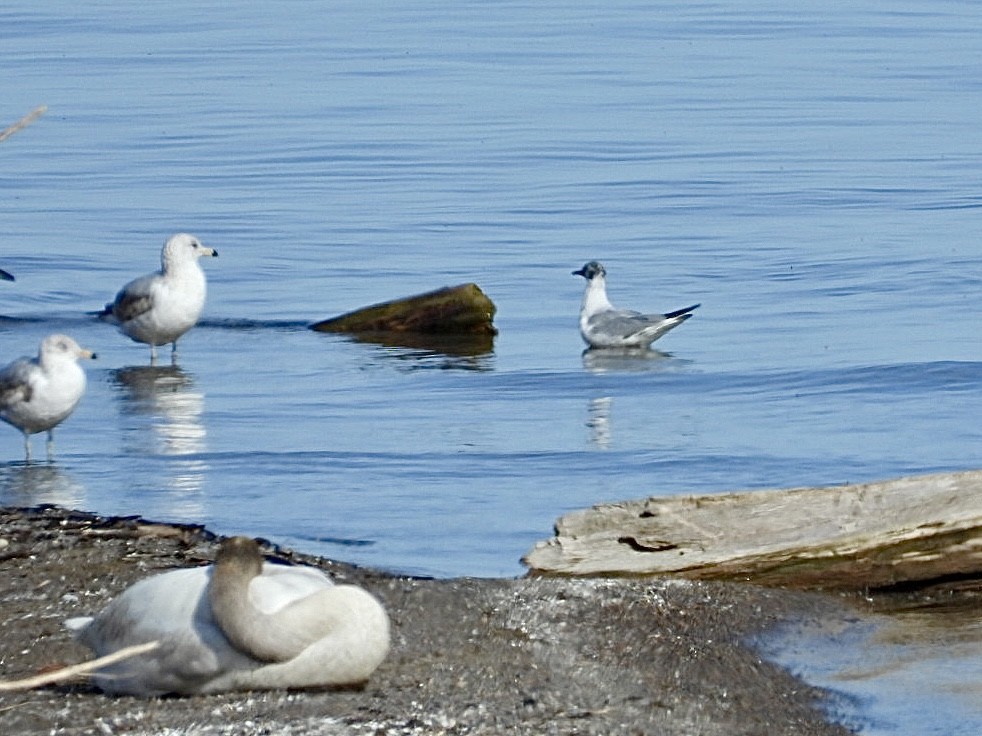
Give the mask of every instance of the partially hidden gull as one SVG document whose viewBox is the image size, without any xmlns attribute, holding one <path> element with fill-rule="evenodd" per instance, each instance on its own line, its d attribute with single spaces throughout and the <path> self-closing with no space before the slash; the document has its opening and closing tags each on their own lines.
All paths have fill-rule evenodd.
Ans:
<svg viewBox="0 0 982 736">
<path fill-rule="evenodd" d="M 0 419 L 20 430 L 24 435 L 26 461 L 32 460 L 30 435 L 47 431 L 47 454 L 49 461 L 53 455 L 53 429 L 70 415 L 80 401 L 86 386 L 86 375 L 77 361 L 82 358 L 93 359 L 96 353 L 81 347 L 69 336 L 54 333 L 42 340 L 37 358 L 22 357 L 0 369 Z"/>
<path fill-rule="evenodd" d="M 121 331 L 133 340 L 151 345 L 151 362 L 156 362 L 156 347 L 172 342 L 172 354 L 177 355 L 177 340 L 196 324 L 204 307 L 206 295 L 206 277 L 198 262 L 201 257 L 218 255 L 217 251 L 201 244 L 197 238 L 187 233 L 179 233 L 171 237 L 163 247 L 161 255 L 161 270 L 145 275 L 126 284 L 100 315 L 116 323 Z"/>
<path fill-rule="evenodd" d="M 390 622 L 379 600 L 358 586 L 335 584 L 318 569 L 265 562 L 255 541 L 244 536 L 223 540 L 213 565 L 172 571 L 152 576 L 132 585 L 94 617 L 73 618 L 65 622 L 79 640 L 101 657 L 130 647 L 159 642 L 157 649 L 104 667 L 94 674 L 94 683 L 108 693 L 148 696 L 207 693 L 236 690 L 347 687 L 364 684 L 387 655 L 390 644 Z"/>
<path fill-rule="evenodd" d="M 592 348 L 647 348 L 656 340 L 691 317 L 698 304 L 664 314 L 648 314 L 615 308 L 608 299 L 606 292 L 606 272 L 602 264 L 596 261 L 589 261 L 581 269 L 571 272 L 586 279 L 587 283 L 582 301 L 579 320 L 580 332 L 585 342 Z"/>
</svg>

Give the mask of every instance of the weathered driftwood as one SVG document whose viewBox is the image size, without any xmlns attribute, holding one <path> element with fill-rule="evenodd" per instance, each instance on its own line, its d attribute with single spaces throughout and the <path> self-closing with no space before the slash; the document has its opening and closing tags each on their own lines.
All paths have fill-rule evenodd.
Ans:
<svg viewBox="0 0 982 736">
<path fill-rule="evenodd" d="M 523 559 L 532 572 L 572 575 L 627 575 L 674 574 L 695 579 L 736 579 L 771 585 L 834 589 L 878 588 L 972 577 L 982 579 L 982 470 L 904 478 L 873 483 L 820 488 L 756 491 L 693 497 L 661 497 L 604 505 L 567 514 L 557 522 L 555 538 L 537 544 Z"/>
<path fill-rule="evenodd" d="M 15 123 L 0 131 L 0 142 L 1 142 L 14 134 L 25 128 L 46 112 L 47 106 L 41 105 L 33 110 Z"/>
<path fill-rule="evenodd" d="M 102 668 L 120 661 L 147 653 L 160 647 L 160 641 L 151 642 L 125 647 L 110 654 L 95 659 L 45 672 L 29 677 L 17 680 L 0 680 L 0 692 L 7 692 L 34 689 L 52 684 L 67 682 L 93 673 Z"/>
<path fill-rule="evenodd" d="M 311 329 L 319 331 L 351 333 L 448 333 L 493 335 L 497 333 L 492 321 L 497 308 L 476 284 L 469 283 L 374 305 L 311 325 Z"/>
</svg>

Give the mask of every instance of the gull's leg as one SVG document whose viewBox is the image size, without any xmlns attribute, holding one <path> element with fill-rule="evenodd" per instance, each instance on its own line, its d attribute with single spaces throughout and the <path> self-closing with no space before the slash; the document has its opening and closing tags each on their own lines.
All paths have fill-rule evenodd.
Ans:
<svg viewBox="0 0 982 736">
<path fill-rule="evenodd" d="M 26 463 L 30 463 L 32 459 L 31 445 L 30 440 L 30 436 L 25 430 L 24 434 L 25 442 L 25 459 Z"/>
<path fill-rule="evenodd" d="M 155 366 L 157 361 L 157 351 L 155 345 L 151 344 L 150 346 L 151 354 L 151 366 Z"/>
<path fill-rule="evenodd" d="M 50 463 L 53 459 L 54 444 L 53 433 L 53 428 L 47 431 L 46 451 L 47 455 L 47 459 Z"/>
</svg>

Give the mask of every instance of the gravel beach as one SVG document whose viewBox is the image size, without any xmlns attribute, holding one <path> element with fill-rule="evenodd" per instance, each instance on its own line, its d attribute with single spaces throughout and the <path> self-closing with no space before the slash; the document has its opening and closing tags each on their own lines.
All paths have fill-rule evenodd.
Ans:
<svg viewBox="0 0 982 736">
<path fill-rule="evenodd" d="M 259 692 L 177 698 L 106 697 L 83 681 L 0 695 L 0 734 L 626 734 L 703 735 L 776 734 L 829 735 L 849 732 L 827 721 L 820 710 L 823 694 L 761 658 L 752 645 L 753 637 L 783 622 L 819 617 L 841 605 L 833 597 L 735 584 L 654 580 L 524 578 L 431 580 L 399 577 L 267 546 L 265 552 L 274 558 L 319 566 L 337 579 L 362 585 L 382 599 L 393 622 L 393 650 L 364 689 L 343 691 Z M 87 650 L 73 642 L 61 624 L 65 618 L 97 612 L 130 583 L 160 571 L 211 562 L 219 540 L 201 527 L 174 526 L 133 519 L 109 519 L 57 508 L 15 509 L 0 510 L 0 679 L 11 680 L 90 658 Z"/>
</svg>

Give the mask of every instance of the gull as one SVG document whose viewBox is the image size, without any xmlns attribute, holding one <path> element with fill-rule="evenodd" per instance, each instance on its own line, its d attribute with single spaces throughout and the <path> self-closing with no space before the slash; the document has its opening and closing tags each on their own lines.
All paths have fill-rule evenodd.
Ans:
<svg viewBox="0 0 982 736">
<path fill-rule="evenodd" d="M 94 681 L 105 692 L 148 696 L 207 693 L 235 690 L 350 686 L 364 683 L 385 658 L 390 646 L 390 622 L 377 598 L 358 586 L 335 584 L 317 568 L 265 563 L 254 539 L 235 537 L 223 540 L 213 565 L 171 571 L 146 578 L 128 588 L 95 617 L 77 617 L 64 622 L 78 640 L 101 657 L 137 645 L 159 642 L 160 646 L 154 651 L 99 670 Z"/>
<path fill-rule="evenodd" d="M 184 232 L 171 237 L 163 247 L 161 255 L 162 270 L 138 278 L 125 285 L 100 315 L 114 321 L 122 332 L 134 341 L 149 344 L 151 349 L 151 362 L 156 363 L 156 346 L 172 343 L 172 356 L 177 354 L 177 340 L 195 325 L 203 309 L 206 295 L 206 278 L 197 260 L 204 256 L 218 256 L 217 250 L 203 246 L 197 238 Z"/>
<path fill-rule="evenodd" d="M 644 314 L 633 311 L 617 309 L 609 301 L 606 292 L 605 269 L 598 261 L 590 261 L 580 269 L 571 273 L 584 277 L 587 281 L 580 312 L 579 324 L 582 337 L 591 348 L 647 348 L 657 339 L 692 316 L 691 312 L 701 305 L 697 304 L 665 314 Z"/>
<path fill-rule="evenodd" d="M 15 279 L 13 275 L 6 271 L 0 268 L 0 280 L 14 281 Z"/>
<path fill-rule="evenodd" d="M 85 373 L 76 361 L 81 358 L 96 358 L 94 352 L 80 347 L 71 337 L 54 333 L 41 342 L 38 356 L 34 358 L 22 357 L 0 369 L 0 418 L 24 433 L 26 460 L 31 461 L 30 434 L 47 431 L 47 454 L 50 461 L 53 454 L 53 429 L 71 414 L 83 395 L 86 385 Z"/>
</svg>

